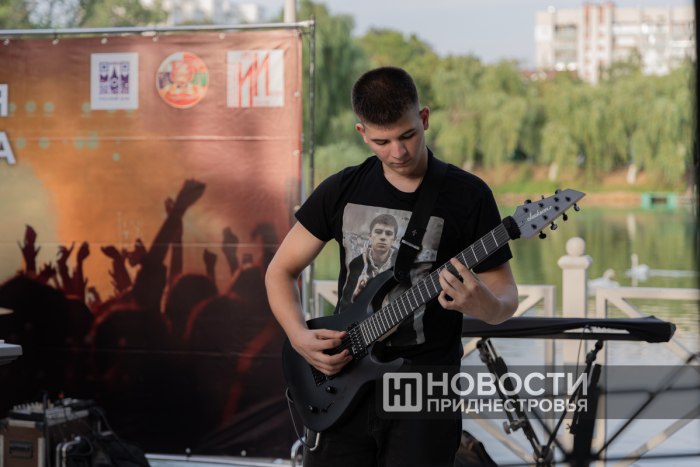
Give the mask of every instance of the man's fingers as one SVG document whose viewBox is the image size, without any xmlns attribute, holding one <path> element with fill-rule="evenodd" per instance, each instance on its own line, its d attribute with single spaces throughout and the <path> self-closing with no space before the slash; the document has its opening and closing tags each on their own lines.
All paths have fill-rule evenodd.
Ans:
<svg viewBox="0 0 700 467">
<path fill-rule="evenodd" d="M 316 340 L 315 344 L 318 346 L 316 348 L 324 350 L 333 348 L 338 346 L 342 344 L 342 340 L 346 335 L 346 331 L 337 331 L 325 329 L 320 329 L 313 332 L 315 333 Z"/>
<path fill-rule="evenodd" d="M 347 333 L 344 331 L 339 331 L 327 329 L 318 329 L 314 331 L 318 339 L 342 339 Z"/>
<path fill-rule="evenodd" d="M 316 354 L 315 363 L 316 361 L 315 367 L 327 375 L 331 375 L 339 372 L 352 358 L 350 355 L 348 350 L 343 350 L 341 353 L 333 355 L 328 355 L 324 353 L 320 353 Z"/>
</svg>

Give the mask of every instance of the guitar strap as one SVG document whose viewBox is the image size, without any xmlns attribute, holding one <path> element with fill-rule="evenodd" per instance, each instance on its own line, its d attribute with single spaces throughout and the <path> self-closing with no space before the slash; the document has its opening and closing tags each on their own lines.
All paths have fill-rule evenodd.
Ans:
<svg viewBox="0 0 700 467">
<path fill-rule="evenodd" d="M 415 204 L 405 233 L 401 241 L 394 267 L 394 277 L 398 282 L 409 283 L 410 279 L 409 271 L 414 260 L 422 248 L 422 242 L 429 219 L 449 164 L 441 161 L 434 157 L 430 158 L 425 177 L 420 187 L 417 200 Z"/>
</svg>

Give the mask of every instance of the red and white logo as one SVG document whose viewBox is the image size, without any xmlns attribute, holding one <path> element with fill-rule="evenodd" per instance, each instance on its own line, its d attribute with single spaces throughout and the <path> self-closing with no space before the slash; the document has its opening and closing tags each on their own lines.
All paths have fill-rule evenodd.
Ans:
<svg viewBox="0 0 700 467">
<path fill-rule="evenodd" d="M 259 107 L 284 107 L 284 51 L 279 49 L 229 51 L 227 55 L 227 106 L 236 108 Z"/>
<path fill-rule="evenodd" d="M 160 96 L 165 102 L 174 107 L 183 109 L 193 107 L 206 95 L 209 83 L 209 73 L 205 64 L 197 55 L 187 52 L 178 52 L 169 56 L 161 63 L 156 76 L 156 87 Z"/>
</svg>

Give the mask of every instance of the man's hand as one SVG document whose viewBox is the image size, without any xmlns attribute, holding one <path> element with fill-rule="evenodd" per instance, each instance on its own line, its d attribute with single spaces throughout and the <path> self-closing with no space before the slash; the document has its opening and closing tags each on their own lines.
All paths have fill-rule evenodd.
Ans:
<svg viewBox="0 0 700 467">
<path fill-rule="evenodd" d="M 438 296 L 438 300 L 441 306 L 446 309 L 458 311 L 466 315 L 489 322 L 489 318 L 500 305 L 498 300 L 494 295 L 468 268 L 453 258 L 451 263 L 461 277 L 457 277 L 446 268 L 439 273 L 439 280 L 442 290 Z"/>
<path fill-rule="evenodd" d="M 330 376 L 336 374 L 348 363 L 352 360 L 348 348 L 335 355 L 328 355 L 323 351 L 330 350 L 342 344 L 342 338 L 348 334 L 344 331 L 336 331 L 325 329 L 321 329 L 313 330 L 305 329 L 290 337 L 290 342 L 296 351 L 311 365 L 323 373 Z"/>
</svg>

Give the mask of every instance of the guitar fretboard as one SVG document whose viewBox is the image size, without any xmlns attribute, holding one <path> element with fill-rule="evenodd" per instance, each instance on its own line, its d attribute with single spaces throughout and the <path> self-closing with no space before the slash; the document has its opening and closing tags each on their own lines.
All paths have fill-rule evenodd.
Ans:
<svg viewBox="0 0 700 467">
<path fill-rule="evenodd" d="M 388 304 L 360 323 L 358 326 L 366 345 L 370 345 L 380 338 L 415 311 L 431 300 L 437 297 L 442 290 L 439 280 L 439 274 L 443 269 L 447 269 L 454 274 L 458 273 L 451 263 L 447 262 L 431 273 L 425 278 L 402 293 Z M 473 268 L 507 243 L 511 238 L 505 225 L 501 224 L 457 255 L 456 259 L 469 269 Z"/>
</svg>

